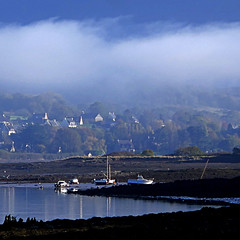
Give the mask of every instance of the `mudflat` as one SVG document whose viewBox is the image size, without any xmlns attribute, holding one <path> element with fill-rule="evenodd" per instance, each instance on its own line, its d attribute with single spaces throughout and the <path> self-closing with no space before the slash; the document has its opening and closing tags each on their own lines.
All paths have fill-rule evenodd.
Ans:
<svg viewBox="0 0 240 240">
<path fill-rule="evenodd" d="M 231 178 L 240 176 L 240 155 L 224 154 L 219 154 L 217 155 L 198 156 L 192 157 L 170 156 L 138 157 L 119 157 L 115 156 L 108 159 L 111 165 L 112 173 L 112 177 L 121 182 L 125 182 L 130 178 L 136 178 L 137 174 L 141 174 L 146 178 L 154 178 L 154 182 L 171 182 L 177 180 L 191 180 L 200 178 L 208 160 L 207 167 L 203 177 L 208 179 L 217 178 Z M 60 179 L 67 180 L 74 177 L 78 178 L 80 182 L 89 182 L 96 178 L 101 178 L 106 171 L 106 157 L 93 157 L 91 158 L 78 156 L 60 160 L 50 161 L 36 161 L 12 162 L 9 160 L 8 162 L 0 161 L 0 182 L 20 182 L 24 181 L 31 182 L 55 182 Z"/>
</svg>

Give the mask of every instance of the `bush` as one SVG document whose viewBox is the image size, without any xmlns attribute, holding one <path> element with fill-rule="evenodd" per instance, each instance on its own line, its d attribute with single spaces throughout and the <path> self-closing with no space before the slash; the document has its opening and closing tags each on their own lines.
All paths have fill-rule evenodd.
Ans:
<svg viewBox="0 0 240 240">
<path fill-rule="evenodd" d="M 143 151 L 142 154 L 144 156 L 153 156 L 154 154 L 154 153 L 151 149 L 147 149 Z"/>
<path fill-rule="evenodd" d="M 240 153 L 240 148 L 238 147 L 234 147 L 232 151 L 234 155 L 239 155 Z"/>
<path fill-rule="evenodd" d="M 203 155 L 203 153 L 200 148 L 199 148 L 195 146 L 191 146 L 183 148 L 178 148 L 175 152 L 174 154 L 180 156 L 196 156 Z"/>
</svg>

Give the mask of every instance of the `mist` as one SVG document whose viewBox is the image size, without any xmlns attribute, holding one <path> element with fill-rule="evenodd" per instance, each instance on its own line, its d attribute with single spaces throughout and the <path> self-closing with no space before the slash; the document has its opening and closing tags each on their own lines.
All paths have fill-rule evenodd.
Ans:
<svg viewBox="0 0 240 240">
<path fill-rule="evenodd" d="M 107 19 L 99 21 L 92 20 L 84 21 L 61 21 L 57 19 L 51 19 L 26 25 L 13 24 L 0 26 L 0 87 L 2 92 L 40 93 L 46 91 L 58 92 L 75 101 L 100 100 L 119 101 L 129 99 L 140 99 L 150 95 L 152 90 L 156 91 L 166 87 L 177 88 L 191 85 L 199 87 L 212 88 L 223 86 L 239 86 L 240 70 L 239 66 L 240 58 L 240 23 L 213 23 L 205 25 L 193 26 L 181 23 L 170 23 L 158 22 L 147 25 L 132 26 L 120 19 Z"/>
</svg>

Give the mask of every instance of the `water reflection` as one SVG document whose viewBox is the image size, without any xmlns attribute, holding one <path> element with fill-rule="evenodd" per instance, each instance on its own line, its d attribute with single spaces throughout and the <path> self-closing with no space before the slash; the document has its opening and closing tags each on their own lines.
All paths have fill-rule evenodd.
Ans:
<svg viewBox="0 0 240 240">
<path fill-rule="evenodd" d="M 95 216 L 98 217 L 104 217 L 136 215 L 141 215 L 149 213 L 169 212 L 178 211 L 189 211 L 199 209 L 203 206 L 199 205 L 193 205 L 174 203 L 170 203 L 165 201 L 137 200 L 125 198 L 103 197 L 93 197 L 70 194 L 65 194 L 60 192 L 56 192 L 51 188 L 45 188 L 41 190 L 37 188 L 23 187 L 18 188 L 16 187 L 0 187 L 0 222 L 3 222 L 5 216 L 10 214 L 18 218 L 22 217 L 25 221 L 28 217 L 32 218 L 35 217 L 36 219 L 45 221 L 59 218 L 60 219 L 87 219 Z"/>
</svg>

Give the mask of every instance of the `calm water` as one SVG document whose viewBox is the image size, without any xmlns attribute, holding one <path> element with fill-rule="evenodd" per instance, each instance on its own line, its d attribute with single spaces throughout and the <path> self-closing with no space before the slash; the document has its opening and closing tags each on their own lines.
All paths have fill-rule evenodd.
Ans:
<svg viewBox="0 0 240 240">
<path fill-rule="evenodd" d="M 202 205 L 192 205 L 181 203 L 171 203 L 166 201 L 138 200 L 127 198 L 103 197 L 91 197 L 55 192 L 52 185 L 45 185 L 43 190 L 39 189 L 37 186 L 29 184 L 30 185 L 16 185 L 10 186 L 0 185 L 0 223 L 2 223 L 6 215 L 10 214 L 18 219 L 21 217 L 25 220 L 29 217 L 44 221 L 56 219 L 87 219 L 92 217 L 123 216 L 133 215 L 133 216 L 153 213 L 183 211 L 190 211 L 202 208 Z"/>
</svg>

